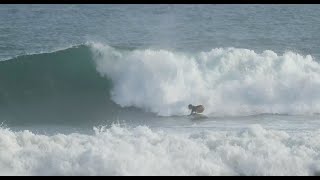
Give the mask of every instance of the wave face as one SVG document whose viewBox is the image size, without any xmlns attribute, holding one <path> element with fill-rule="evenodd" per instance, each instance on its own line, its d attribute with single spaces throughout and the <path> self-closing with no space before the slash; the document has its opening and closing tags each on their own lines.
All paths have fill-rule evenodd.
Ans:
<svg viewBox="0 0 320 180">
<path fill-rule="evenodd" d="M 111 81 L 101 77 L 96 71 L 90 50 L 84 44 L 63 50 L 49 53 L 37 54 L 21 56 L 8 60 L 0 62 L 0 122 L 4 121 L 9 124 L 16 124 L 21 125 L 25 124 L 46 123 L 68 123 L 72 122 L 78 124 L 105 118 L 108 114 L 112 114 L 113 104 L 109 99 L 109 90 L 111 86 Z"/>
<path fill-rule="evenodd" d="M 215 48 L 210 51 L 191 54 L 161 50 L 146 49 L 127 51 L 121 51 L 104 44 L 92 43 L 91 47 L 97 66 L 97 71 L 102 75 L 111 79 L 113 83 L 113 87 L 111 91 L 111 97 L 113 101 L 123 107 L 132 106 L 142 108 L 162 116 L 181 115 L 188 113 L 187 104 L 203 104 L 206 108 L 205 113 L 211 115 L 234 115 L 239 116 L 265 113 L 278 114 L 311 114 L 320 112 L 320 97 L 319 93 L 320 87 L 320 66 L 310 54 L 305 56 L 289 51 L 281 55 L 269 50 L 257 53 L 252 50 L 233 48 Z"/>
<path fill-rule="evenodd" d="M 51 136 L 35 134 L 27 130 L 15 132 L 0 127 L 0 175 L 7 175 L 318 175 L 320 171 L 319 147 L 320 131 L 292 135 L 282 131 L 267 130 L 258 125 L 252 125 L 251 127 L 241 130 L 225 132 L 209 131 L 181 133 L 166 133 L 162 131 L 155 131 L 141 125 L 135 128 L 124 128 L 116 126 L 107 129 L 101 128 L 95 128 L 95 135 L 88 135 L 75 133 L 69 134 L 58 134 Z"/>
</svg>

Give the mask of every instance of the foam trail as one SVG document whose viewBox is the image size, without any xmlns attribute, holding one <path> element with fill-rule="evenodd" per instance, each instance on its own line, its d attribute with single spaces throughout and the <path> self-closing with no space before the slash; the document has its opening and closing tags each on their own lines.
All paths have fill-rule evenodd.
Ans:
<svg viewBox="0 0 320 180">
<path fill-rule="evenodd" d="M 0 128 L 0 175 L 314 175 L 320 171 L 320 147 L 318 142 L 320 138 L 320 132 L 316 131 L 305 134 L 288 134 L 282 131 L 267 130 L 258 125 L 254 125 L 246 129 L 229 132 L 215 132 L 209 131 L 177 133 L 152 130 L 145 126 L 141 126 L 131 129 L 114 126 L 108 129 L 102 128 L 95 128 L 96 133 L 92 135 L 87 135 L 75 133 L 66 135 L 60 134 L 50 136 L 35 134 L 29 131 L 14 132 L 7 129 Z"/>
<path fill-rule="evenodd" d="M 320 113 L 320 65 L 309 55 L 304 56 L 290 51 L 278 56 L 274 51 L 267 50 L 259 54 L 251 50 L 232 48 L 215 48 L 208 52 L 202 52 L 192 55 L 184 53 L 150 49 L 127 51 L 120 51 L 109 46 L 97 43 L 90 44 L 97 66 L 97 70 L 102 75 L 112 79 L 114 86 L 111 99 L 121 106 L 135 106 L 164 116 L 188 114 L 187 104 L 203 104 L 206 108 L 205 113 L 217 115 L 247 115 L 265 113 L 296 114 Z"/>
</svg>

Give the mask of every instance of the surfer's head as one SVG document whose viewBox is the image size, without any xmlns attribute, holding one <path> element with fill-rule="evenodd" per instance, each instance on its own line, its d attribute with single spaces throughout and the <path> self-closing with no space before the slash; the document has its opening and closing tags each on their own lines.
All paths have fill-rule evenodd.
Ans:
<svg viewBox="0 0 320 180">
<path fill-rule="evenodd" d="M 191 104 L 189 104 L 188 107 L 190 109 L 192 109 L 193 105 Z"/>
</svg>

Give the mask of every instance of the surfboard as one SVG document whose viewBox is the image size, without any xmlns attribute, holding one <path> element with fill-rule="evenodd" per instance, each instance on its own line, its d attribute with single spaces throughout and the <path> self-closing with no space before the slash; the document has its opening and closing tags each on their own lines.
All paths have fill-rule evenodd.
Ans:
<svg viewBox="0 0 320 180">
<path fill-rule="evenodd" d="M 205 119 L 209 118 L 205 115 L 201 114 L 191 114 L 193 115 L 189 115 L 190 119 L 195 120 Z"/>
</svg>

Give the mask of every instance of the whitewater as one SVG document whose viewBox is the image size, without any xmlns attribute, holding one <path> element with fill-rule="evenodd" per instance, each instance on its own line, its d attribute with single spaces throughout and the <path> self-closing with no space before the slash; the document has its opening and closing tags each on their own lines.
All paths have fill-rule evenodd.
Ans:
<svg viewBox="0 0 320 180">
<path fill-rule="evenodd" d="M 248 115 L 265 113 L 278 114 L 309 114 L 320 112 L 320 97 L 317 93 L 320 89 L 320 65 L 309 55 L 304 56 L 293 52 L 289 52 L 279 55 L 269 49 L 258 54 L 248 49 L 226 48 L 216 48 L 206 52 L 201 52 L 195 55 L 190 55 L 161 50 L 137 50 L 125 53 L 121 53 L 108 46 L 93 44 L 95 58 L 97 63 L 97 71 L 113 80 L 114 86 L 111 92 L 113 101 L 122 106 L 134 106 L 143 108 L 161 115 L 178 115 L 187 114 L 186 105 L 190 103 L 195 104 L 203 104 L 206 108 L 206 113 L 218 116 L 225 115 Z"/>
<path fill-rule="evenodd" d="M 274 176 L 316 176 L 320 175 L 320 62 L 318 26 L 320 22 L 320 6 L 314 5 L 160 5 L 156 6 L 148 5 L 0 5 L 0 176 L 48 176 L 86 176 L 125 176 L 129 175 L 142 176 L 179 176 Z M 193 119 L 190 115 L 189 104 L 205 106 L 204 119 Z"/>
<path fill-rule="evenodd" d="M 302 133 L 294 136 L 281 131 L 267 130 L 256 124 L 242 131 L 224 132 L 203 131 L 190 133 L 169 133 L 165 131 L 154 131 L 144 126 L 140 126 L 130 129 L 113 126 L 108 129 L 95 129 L 95 135 L 87 135 L 74 133 L 69 135 L 57 134 L 52 136 L 38 135 L 26 130 L 21 132 L 14 133 L 6 129 L 1 129 L 1 156 L 0 171 L 2 175 L 315 175 L 319 174 L 319 153 L 320 147 L 318 143 L 320 136 L 320 132 L 308 133 Z"/>
</svg>

